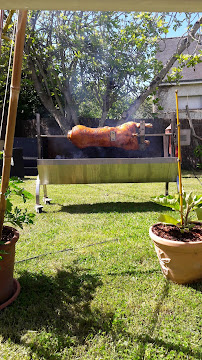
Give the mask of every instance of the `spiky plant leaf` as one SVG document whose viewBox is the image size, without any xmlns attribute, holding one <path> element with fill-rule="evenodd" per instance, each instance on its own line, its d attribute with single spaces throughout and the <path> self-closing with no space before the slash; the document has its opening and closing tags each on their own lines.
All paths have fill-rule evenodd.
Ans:
<svg viewBox="0 0 202 360">
<path fill-rule="evenodd" d="M 165 195 L 161 195 L 158 197 L 153 197 L 152 200 L 158 204 L 164 206 L 171 208 L 177 211 L 181 210 L 180 209 L 179 197 L 174 197 L 170 195 L 166 196 Z"/>
<path fill-rule="evenodd" d="M 185 194 L 185 200 L 186 204 L 191 205 L 193 203 L 193 199 L 192 192 L 189 192 L 191 193 Z"/>
</svg>

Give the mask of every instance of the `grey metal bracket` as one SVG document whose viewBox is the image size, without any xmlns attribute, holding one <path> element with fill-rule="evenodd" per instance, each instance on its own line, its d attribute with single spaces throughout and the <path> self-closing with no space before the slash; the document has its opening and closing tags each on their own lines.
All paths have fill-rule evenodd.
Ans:
<svg viewBox="0 0 202 360">
<path fill-rule="evenodd" d="M 116 141 L 116 132 L 114 131 L 110 131 L 110 140 L 111 142 Z"/>
<path fill-rule="evenodd" d="M 145 121 L 140 121 L 140 125 L 139 132 L 140 142 L 139 149 L 141 150 L 145 150 L 146 146 L 144 140 L 145 142 Z"/>
<path fill-rule="evenodd" d="M 43 197 L 43 202 L 46 204 L 51 204 L 49 203 L 53 200 L 52 199 L 47 197 Z"/>
<path fill-rule="evenodd" d="M 35 209 L 37 213 L 42 213 L 43 207 L 42 205 L 35 205 Z"/>
</svg>

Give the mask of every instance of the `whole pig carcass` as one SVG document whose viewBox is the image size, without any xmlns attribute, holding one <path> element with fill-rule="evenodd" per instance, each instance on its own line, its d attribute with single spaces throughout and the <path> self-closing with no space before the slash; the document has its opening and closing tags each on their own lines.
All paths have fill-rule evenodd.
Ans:
<svg viewBox="0 0 202 360">
<path fill-rule="evenodd" d="M 138 150 L 139 148 L 137 129 L 140 127 L 140 123 L 136 123 L 131 121 L 116 127 L 108 127 L 108 126 L 97 128 L 91 128 L 81 125 L 74 126 L 68 133 L 67 137 L 74 145 L 81 149 L 88 147 L 116 147 L 121 148 L 127 150 Z M 150 141 L 144 140 L 145 144 L 149 146 Z M 145 124 L 146 127 L 152 127 L 152 124 Z"/>
</svg>

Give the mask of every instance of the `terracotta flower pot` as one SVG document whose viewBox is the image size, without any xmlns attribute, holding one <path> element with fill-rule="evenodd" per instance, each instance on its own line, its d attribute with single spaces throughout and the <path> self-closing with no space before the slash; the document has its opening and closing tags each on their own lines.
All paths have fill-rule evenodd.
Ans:
<svg viewBox="0 0 202 360">
<path fill-rule="evenodd" d="M 8 301 L 10 303 L 9 299 L 13 298 L 14 301 L 15 297 L 14 296 L 16 292 L 19 293 L 19 284 L 17 284 L 16 279 L 14 282 L 13 275 L 14 268 L 15 252 L 15 245 L 19 237 L 19 233 L 16 229 L 9 227 L 6 226 L 5 228 L 9 229 L 14 232 L 13 233 L 13 237 L 3 245 L 0 245 L 0 250 L 4 250 L 7 254 L 2 254 L 3 260 L 0 261 L 0 309 L 4 307 L 3 304 Z"/>
<path fill-rule="evenodd" d="M 184 284 L 193 282 L 202 279 L 202 241 L 196 242 L 191 242 L 173 241 L 165 239 L 154 234 L 150 226 L 149 234 L 154 243 L 156 252 L 161 266 L 162 271 L 164 275 L 167 279 L 171 280 L 176 283 L 180 284 Z"/>
</svg>

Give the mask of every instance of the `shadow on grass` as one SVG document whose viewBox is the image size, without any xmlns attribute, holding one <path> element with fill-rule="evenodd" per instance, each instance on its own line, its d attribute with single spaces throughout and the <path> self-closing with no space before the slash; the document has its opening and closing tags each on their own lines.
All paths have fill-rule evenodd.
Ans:
<svg viewBox="0 0 202 360">
<path fill-rule="evenodd" d="M 161 339 L 154 335 L 155 331 L 159 324 L 159 316 L 161 312 L 162 307 L 169 295 L 170 282 L 166 279 L 163 288 L 158 301 L 157 302 L 153 312 L 149 320 L 147 334 L 143 334 L 135 336 L 131 339 L 133 341 L 137 339 L 140 345 L 140 348 L 138 356 L 138 359 L 145 359 L 146 352 L 148 344 L 153 344 L 157 347 L 162 347 L 168 351 L 175 351 L 184 355 L 188 358 L 191 356 L 195 359 L 202 359 L 202 352 L 195 350 L 193 350 L 188 347 L 184 346 L 181 344 L 175 344 L 169 341 L 165 341 Z"/>
<path fill-rule="evenodd" d="M 30 347 L 32 352 L 36 353 L 40 357 L 47 359 L 52 358 L 54 351 L 61 350 L 70 346 L 73 340 L 77 345 L 83 343 L 89 334 L 95 335 L 100 330 L 104 331 L 109 328 L 113 314 L 109 313 L 102 313 L 96 310 L 91 311 L 90 305 L 97 287 L 102 286 L 98 275 L 91 275 L 86 271 L 71 267 L 64 270 L 58 270 L 55 277 L 42 274 L 31 273 L 24 271 L 18 279 L 21 285 L 22 290 L 17 301 L 0 313 L 0 334 L 4 340 L 8 340 L 12 343 Z M 26 334 L 32 334 L 32 338 L 26 341 Z"/>
<path fill-rule="evenodd" d="M 162 340 L 148 335 L 138 336 L 136 339 L 141 342 L 143 350 L 140 355 L 140 359 L 144 359 L 144 356 L 146 348 L 148 344 L 153 344 L 157 347 L 161 348 L 162 347 L 168 351 L 175 351 L 182 354 L 180 355 L 185 357 L 179 357 L 179 359 L 190 359 L 191 355 L 192 359 L 196 359 L 201 360 L 202 358 L 202 352 L 195 350 L 193 350 L 188 347 L 186 347 L 181 344 L 174 344 L 168 341 L 168 342 Z"/>
<path fill-rule="evenodd" d="M 91 305 L 96 289 L 103 285 L 98 275 L 89 274 L 87 269 L 83 270 L 75 266 L 73 267 L 68 267 L 64 270 L 58 270 L 55 276 L 47 276 L 42 273 L 40 274 L 30 273 L 26 271 L 22 272 L 19 279 L 22 289 L 20 296 L 12 306 L 7 308 L 0 313 L 0 334 L 4 341 L 9 340 L 9 344 L 18 344 L 29 349 L 30 359 L 34 353 L 40 359 L 61 359 L 61 353 L 69 349 L 74 352 L 73 348 L 80 345 L 85 344 L 88 335 L 91 339 L 100 332 L 105 334 L 106 338 L 110 335 L 113 340 L 114 344 L 130 340 L 132 344 L 139 342 L 139 350 L 137 350 L 137 359 L 144 359 L 146 354 L 148 344 L 154 344 L 155 348 L 162 347 L 169 352 L 174 350 L 178 353 L 182 352 L 188 359 L 190 355 L 197 359 L 201 359 L 202 353 L 196 350 L 158 338 L 155 331 L 159 325 L 159 317 L 161 309 L 169 295 L 169 282 L 165 281 L 157 300 L 155 309 L 149 314 L 145 320 L 147 324 L 147 329 L 146 333 L 138 334 L 132 334 L 128 332 L 124 322 L 117 321 L 116 314 L 111 312 L 106 312 L 96 309 L 92 310 Z"/>
<path fill-rule="evenodd" d="M 158 320 L 162 305 L 167 297 L 168 297 L 169 291 L 169 282 L 167 281 L 165 281 L 164 286 L 160 295 L 159 299 L 156 304 L 156 306 L 153 312 L 148 325 L 148 333 L 145 335 L 138 336 L 138 340 L 140 341 L 142 345 L 140 348 L 140 354 L 139 354 L 141 359 L 144 359 L 147 346 L 149 342 L 149 338 L 151 337 L 152 339 L 152 336 L 157 326 L 158 322 Z"/>
<path fill-rule="evenodd" d="M 140 212 L 161 212 L 165 211 L 164 207 L 160 205 L 156 204 L 152 202 L 143 202 L 139 203 L 131 202 L 102 202 L 104 203 L 84 204 L 69 205 L 65 206 L 61 205 L 61 212 L 65 212 L 73 214 L 94 213 L 109 213 L 113 212 L 122 213 L 128 213 L 133 212 L 131 213 Z"/>
<path fill-rule="evenodd" d="M 195 282 L 191 284 L 184 285 L 185 287 L 192 288 L 192 289 L 198 291 L 196 292 L 201 292 L 202 294 L 202 279 L 201 281 Z"/>
<path fill-rule="evenodd" d="M 108 274 L 106 275 L 113 276 L 129 276 L 127 275 L 136 276 L 140 276 L 144 277 L 144 276 L 148 277 L 148 276 L 153 274 L 156 273 L 161 273 L 161 269 L 152 269 L 150 270 L 128 270 L 120 272 L 108 272 Z"/>
</svg>

